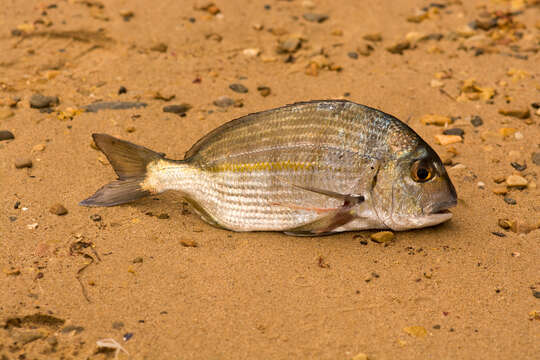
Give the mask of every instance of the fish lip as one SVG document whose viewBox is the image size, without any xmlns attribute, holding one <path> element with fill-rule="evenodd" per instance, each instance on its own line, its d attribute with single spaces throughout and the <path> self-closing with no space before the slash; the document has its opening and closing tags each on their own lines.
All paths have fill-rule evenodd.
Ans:
<svg viewBox="0 0 540 360">
<path fill-rule="evenodd" d="M 438 203 L 428 209 L 427 214 L 429 215 L 446 214 L 450 213 L 451 214 L 449 210 L 448 209 L 456 206 L 457 204 L 457 199 L 454 198 L 449 200 L 441 202 Z"/>
</svg>

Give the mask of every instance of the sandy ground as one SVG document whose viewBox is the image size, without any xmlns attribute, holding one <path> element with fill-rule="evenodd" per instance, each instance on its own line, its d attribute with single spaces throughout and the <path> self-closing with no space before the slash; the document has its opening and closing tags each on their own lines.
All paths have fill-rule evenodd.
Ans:
<svg viewBox="0 0 540 360">
<path fill-rule="evenodd" d="M 540 118 L 534 104 L 540 102 L 539 1 L 445 1 L 429 6 L 430 1 L 275 1 L 216 1 L 214 8 L 190 1 L 62 0 L 33 1 L 4 0 L 0 9 L 0 130 L 10 131 L 15 139 L 0 141 L 0 359 L 112 359 L 115 353 L 98 348 L 96 341 L 112 337 L 135 359 L 405 359 L 540 359 L 540 230 L 535 230 L 540 220 L 539 180 Z M 91 147 L 91 133 L 109 133 L 178 158 L 201 136 L 223 123 L 241 115 L 302 100 L 344 98 L 381 109 L 407 122 L 444 158 L 460 199 L 451 222 L 433 228 L 397 233 L 393 241 L 380 245 L 369 240 L 371 232 L 349 233 L 320 238 L 295 238 L 276 233 L 236 233 L 212 228 L 196 216 L 177 194 L 169 193 L 126 206 L 92 209 L 76 205 L 115 176 L 101 153 Z M 446 116 L 455 122 L 447 126 L 465 131 L 457 143 L 442 146 L 435 139 L 445 128 L 420 121 L 427 114 Z M 95 101 L 140 101 L 147 107 L 84 113 L 78 110 Z M 40 111 L 29 106 L 30 97 L 36 93 L 59 97 L 59 104 Z M 185 116 L 163 112 L 164 105 L 191 104 Z M 212 103 L 223 95 L 235 100 L 237 105 L 222 109 Z M 525 187 L 508 187 L 504 180 L 514 173 Z M 409 47 L 400 55 L 387 50 L 406 39 Z M 321 23 L 305 20 L 306 12 L 329 16 Z M 250 92 L 238 93 L 228 88 L 231 83 L 242 83 Z M 49 210 L 59 203 L 69 212 L 60 217 Z M 20 159 L 32 159 L 32 168 L 15 168 Z M 364 41 L 363 35 L 379 33 L 383 41 Z M 268 86 L 272 94 L 263 97 L 257 87 Z M 175 95 L 171 101 L 156 98 L 157 91 L 164 97 Z M 514 112 L 514 116 L 504 116 L 499 110 Z"/>
</svg>

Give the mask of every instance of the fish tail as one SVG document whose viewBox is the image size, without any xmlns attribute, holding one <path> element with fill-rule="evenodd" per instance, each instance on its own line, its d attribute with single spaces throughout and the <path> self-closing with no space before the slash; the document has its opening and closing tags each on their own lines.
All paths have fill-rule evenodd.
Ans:
<svg viewBox="0 0 540 360">
<path fill-rule="evenodd" d="M 146 185 L 146 181 L 149 176 L 149 165 L 165 159 L 163 155 L 138 145 L 122 140 L 118 139 L 106 134 L 93 134 L 92 136 L 96 145 L 106 156 L 118 176 L 118 179 L 107 184 L 97 190 L 95 194 L 79 203 L 81 206 L 98 207 L 106 207 L 118 205 L 130 202 L 159 192 Z"/>
</svg>

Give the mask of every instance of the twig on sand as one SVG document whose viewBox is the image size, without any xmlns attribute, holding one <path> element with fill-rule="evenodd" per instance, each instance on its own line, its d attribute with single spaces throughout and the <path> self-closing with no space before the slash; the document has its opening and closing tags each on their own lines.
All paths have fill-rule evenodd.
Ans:
<svg viewBox="0 0 540 360">
<path fill-rule="evenodd" d="M 440 93 L 446 96 L 455 101 L 457 101 L 456 98 L 455 98 L 451 95 L 445 90 L 441 88 L 439 88 Z"/>
<path fill-rule="evenodd" d="M 115 340 L 111 338 L 104 338 L 106 339 L 101 339 L 96 341 L 97 346 L 101 348 L 114 349 L 115 349 L 115 354 L 114 358 L 116 359 L 118 355 L 119 352 L 121 351 L 127 354 L 129 358 L 129 353 Z"/>
</svg>

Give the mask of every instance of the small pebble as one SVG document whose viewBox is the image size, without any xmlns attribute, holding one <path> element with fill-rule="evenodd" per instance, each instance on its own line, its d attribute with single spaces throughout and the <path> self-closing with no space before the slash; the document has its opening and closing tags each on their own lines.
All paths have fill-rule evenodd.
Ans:
<svg viewBox="0 0 540 360">
<path fill-rule="evenodd" d="M 266 86 L 258 86 L 257 89 L 261 96 L 266 97 L 270 95 L 271 93 L 271 88 Z"/>
<path fill-rule="evenodd" d="M 132 263 L 143 263 L 143 257 L 139 257 L 141 256 L 134 258 L 132 261 Z"/>
<path fill-rule="evenodd" d="M 449 117 L 440 115 L 432 114 L 426 114 L 420 118 L 420 122 L 424 124 L 425 125 L 430 125 L 445 126 L 452 123 L 454 121 Z"/>
<path fill-rule="evenodd" d="M 513 187 L 522 188 L 527 186 L 528 182 L 524 177 L 517 175 L 511 175 L 506 178 L 506 183 L 508 187 Z"/>
<path fill-rule="evenodd" d="M 328 15 L 322 14 L 308 13 L 303 14 L 303 16 L 304 19 L 310 22 L 314 22 L 321 23 L 325 21 L 329 18 Z"/>
<path fill-rule="evenodd" d="M 452 129 L 447 129 L 443 131 L 443 134 L 446 135 L 457 135 L 463 137 L 464 133 L 464 130 L 460 128 L 450 128 Z"/>
<path fill-rule="evenodd" d="M 485 189 L 485 183 L 481 181 L 480 180 L 477 184 L 477 187 L 480 189 Z"/>
<path fill-rule="evenodd" d="M 248 48 L 243 50 L 243 54 L 248 57 L 256 57 L 261 54 L 261 50 L 257 48 Z"/>
<path fill-rule="evenodd" d="M 367 41 L 376 42 L 380 42 L 382 41 L 382 37 L 380 33 L 372 33 L 370 34 L 365 34 L 362 38 Z"/>
<path fill-rule="evenodd" d="M 366 57 L 370 55 L 374 50 L 374 48 L 369 44 L 365 43 L 360 45 L 356 49 L 358 53 L 359 54 Z"/>
<path fill-rule="evenodd" d="M 34 147 L 33 145 L 32 152 L 41 152 L 45 150 L 46 149 L 46 145 L 44 144 L 36 144 Z"/>
<path fill-rule="evenodd" d="M 374 233 L 370 235 L 370 239 L 374 242 L 379 243 L 385 243 L 390 241 L 394 239 L 394 233 L 390 231 L 382 231 L 380 232 Z"/>
<path fill-rule="evenodd" d="M 182 246 L 187 247 L 198 247 L 198 245 L 195 241 L 191 240 L 181 240 L 180 242 Z"/>
<path fill-rule="evenodd" d="M 102 220 L 102 217 L 98 214 L 94 214 L 90 216 L 90 219 L 93 221 L 98 222 Z"/>
<path fill-rule="evenodd" d="M 530 111 L 527 107 L 526 109 L 499 109 L 499 114 L 506 116 L 519 118 L 520 119 L 526 119 L 530 117 Z"/>
<path fill-rule="evenodd" d="M 41 109 L 46 108 L 60 104 L 59 103 L 59 98 L 55 96 L 45 96 L 37 93 L 32 95 L 29 101 L 31 109 L 32 108 Z"/>
<path fill-rule="evenodd" d="M 115 102 L 97 102 L 84 106 L 83 109 L 87 112 L 97 112 L 101 110 L 121 110 L 146 107 L 147 103 L 139 102 L 113 101 Z"/>
<path fill-rule="evenodd" d="M 504 186 L 498 186 L 492 189 L 493 193 L 497 195 L 506 195 L 508 193 L 508 189 Z"/>
<path fill-rule="evenodd" d="M 435 137 L 437 141 L 440 145 L 447 145 L 457 143 L 459 143 L 463 141 L 462 137 L 458 135 L 447 135 L 437 134 L 439 135 L 435 135 Z"/>
<path fill-rule="evenodd" d="M 482 125 L 483 125 L 483 121 L 481 117 L 476 115 L 475 115 L 473 116 L 472 116 L 470 121 L 471 123 L 474 127 L 478 127 Z"/>
<path fill-rule="evenodd" d="M 348 52 L 347 54 L 349 58 L 354 59 L 358 59 L 358 53 L 354 52 Z"/>
<path fill-rule="evenodd" d="M 133 333 L 127 333 L 123 335 L 123 340 L 126 341 L 127 341 L 133 337 Z"/>
<path fill-rule="evenodd" d="M 511 162 L 511 166 L 515 169 L 519 171 L 523 171 L 527 169 L 527 166 L 525 162 L 523 165 L 516 162 Z"/>
<path fill-rule="evenodd" d="M 168 50 L 168 45 L 162 42 L 159 42 L 150 47 L 151 52 L 152 51 L 164 53 Z"/>
<path fill-rule="evenodd" d="M 536 298 L 540 299 L 540 291 L 533 291 L 533 296 Z"/>
<path fill-rule="evenodd" d="M 516 205 L 517 203 L 517 201 L 516 200 L 505 196 L 504 199 L 505 202 L 510 205 Z"/>
<path fill-rule="evenodd" d="M 239 93 L 248 93 L 248 88 L 241 84 L 237 83 L 232 83 L 234 84 L 230 84 L 229 87 L 232 91 Z"/>
<path fill-rule="evenodd" d="M 536 165 L 540 166 L 540 152 L 533 152 L 531 156 L 532 162 Z"/>
<path fill-rule="evenodd" d="M 123 86 L 121 86 L 118 91 L 118 95 L 125 94 L 127 93 L 127 88 Z"/>
<path fill-rule="evenodd" d="M 500 237 L 506 237 L 506 234 L 499 232 L 490 232 L 494 235 Z"/>
<path fill-rule="evenodd" d="M 17 169 L 28 168 L 32 168 L 33 164 L 31 159 L 29 158 L 17 158 L 14 163 L 14 164 Z"/>
<path fill-rule="evenodd" d="M 230 98 L 225 96 L 222 96 L 212 102 L 216 106 L 223 108 L 229 107 L 234 105 L 235 103 L 235 101 L 234 100 Z"/>
<path fill-rule="evenodd" d="M 301 46 L 301 42 L 299 38 L 297 37 L 292 37 L 287 39 L 282 42 L 280 42 L 277 48 L 277 53 L 281 54 L 286 53 L 293 53 L 297 51 Z"/>
<path fill-rule="evenodd" d="M 400 41 L 402 42 L 398 42 L 386 48 L 387 51 L 393 54 L 397 54 L 402 55 L 404 51 L 410 48 L 410 44 L 409 41 Z"/>
<path fill-rule="evenodd" d="M 3 130 L 5 131 L 0 131 L 0 141 L 10 140 L 14 139 L 14 134 L 9 131 Z"/>
<path fill-rule="evenodd" d="M 60 216 L 66 215 L 68 212 L 68 211 L 63 205 L 59 204 L 54 204 L 49 210 L 50 213 Z"/>
<path fill-rule="evenodd" d="M 183 115 L 192 108 L 192 105 L 187 103 L 182 103 L 180 104 L 171 105 L 165 106 L 163 108 L 163 112 L 172 113 L 182 116 Z"/>
</svg>

